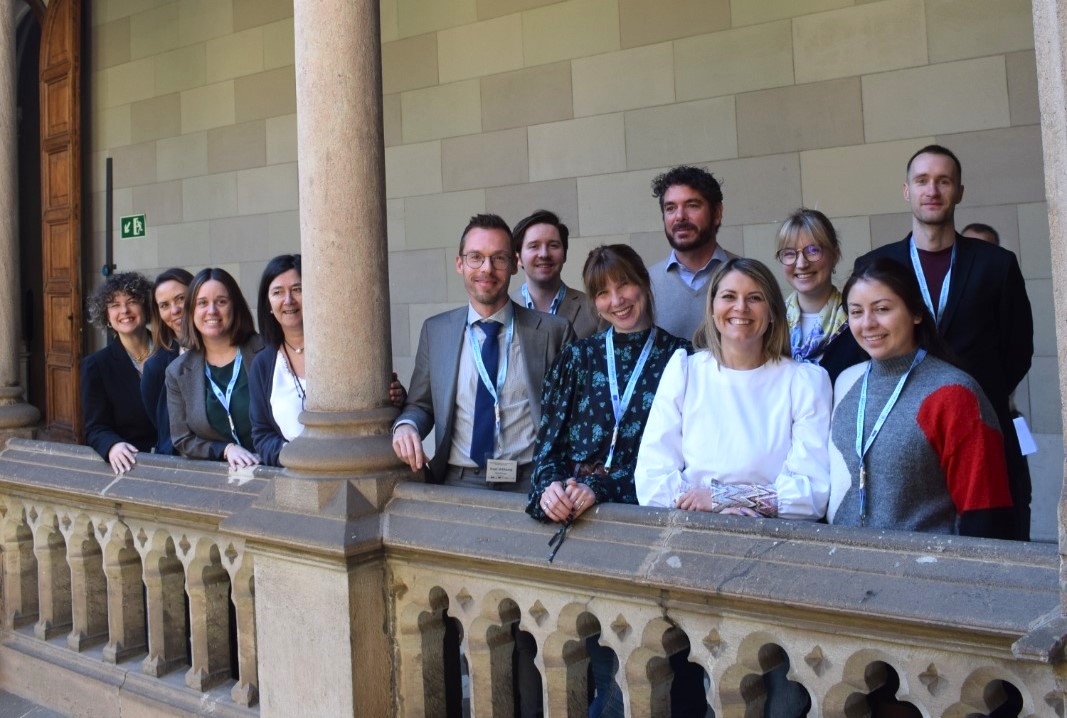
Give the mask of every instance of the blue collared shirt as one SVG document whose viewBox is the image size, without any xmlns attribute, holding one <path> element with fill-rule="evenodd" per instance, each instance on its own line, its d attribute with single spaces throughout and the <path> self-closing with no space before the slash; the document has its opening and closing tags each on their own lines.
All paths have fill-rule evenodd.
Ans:
<svg viewBox="0 0 1067 718">
<path fill-rule="evenodd" d="M 702 287 L 709 281 L 711 273 L 718 264 L 728 260 L 728 255 L 721 245 L 717 245 L 714 253 L 707 263 L 701 268 L 695 271 L 691 270 L 679 261 L 673 248 L 668 259 L 666 272 L 676 271 L 680 279 L 691 289 L 698 289 Z"/>
</svg>

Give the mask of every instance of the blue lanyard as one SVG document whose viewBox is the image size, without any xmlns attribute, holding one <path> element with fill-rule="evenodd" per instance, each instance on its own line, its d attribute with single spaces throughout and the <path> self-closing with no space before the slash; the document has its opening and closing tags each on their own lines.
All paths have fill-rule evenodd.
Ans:
<svg viewBox="0 0 1067 718">
<path fill-rule="evenodd" d="M 506 325 L 504 350 L 498 366 L 498 370 L 495 385 L 491 381 L 481 356 L 481 348 L 478 343 L 472 325 L 468 322 L 467 329 L 472 355 L 480 380 L 492 397 L 494 401 L 495 431 L 495 439 L 498 449 L 502 435 L 502 431 L 500 397 L 503 393 L 514 330 L 514 315 L 512 315 Z M 493 341 L 497 340 L 494 336 Z"/>
<path fill-rule="evenodd" d="M 626 410 L 630 402 L 637 383 L 655 342 L 657 329 L 653 326 L 630 376 L 624 391 L 620 399 L 614 351 L 613 334 L 613 328 L 607 329 L 605 341 L 609 386 L 615 422 L 610 447 L 604 469 L 610 469 L 618 436 L 619 426 Z"/>
<path fill-rule="evenodd" d="M 558 309 L 566 294 L 567 288 L 565 284 L 561 284 L 561 287 L 552 302 L 548 313 L 553 315 L 557 314 Z M 527 285 L 524 281 L 521 287 L 521 291 L 526 308 L 536 310 L 536 307 L 529 293 Z"/>
<path fill-rule="evenodd" d="M 234 363 L 233 372 L 224 394 L 215 383 L 211 375 L 209 367 L 205 360 L 205 376 L 207 377 L 208 383 L 215 396 L 226 412 L 232 436 L 235 442 L 239 445 L 241 443 L 238 437 L 233 419 L 229 408 L 233 392 L 237 382 L 238 376 L 241 370 L 243 361 L 241 352 L 238 349 Z"/>
<path fill-rule="evenodd" d="M 910 256 L 913 268 L 918 281 L 924 302 L 935 319 L 935 324 L 938 328 L 947 303 L 952 271 L 956 259 L 958 243 L 953 243 L 949 269 L 944 278 L 941 288 L 938 305 L 935 311 L 927 282 L 921 264 L 913 235 L 909 243 Z"/>
<path fill-rule="evenodd" d="M 857 413 L 856 428 L 856 452 L 859 459 L 860 471 L 860 514 L 861 526 L 865 524 L 867 504 L 867 477 L 865 465 L 865 458 L 883 425 L 898 399 L 910 374 L 923 360 L 927 354 L 927 350 L 919 348 L 909 368 L 901 377 L 878 417 L 869 437 L 864 443 L 864 421 L 867 397 L 868 380 L 872 363 L 868 363 L 863 380 Z"/>
</svg>

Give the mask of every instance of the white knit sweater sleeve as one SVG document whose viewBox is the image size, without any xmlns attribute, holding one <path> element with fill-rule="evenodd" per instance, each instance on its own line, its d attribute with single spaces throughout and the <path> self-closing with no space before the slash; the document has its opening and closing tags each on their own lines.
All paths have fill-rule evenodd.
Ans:
<svg viewBox="0 0 1067 718">
<path fill-rule="evenodd" d="M 682 451 L 682 414 L 687 381 L 688 359 L 686 351 L 681 349 L 674 353 L 663 372 L 643 434 L 635 470 L 635 482 L 638 501 L 642 506 L 672 507 L 685 479 L 685 463 Z"/>
</svg>

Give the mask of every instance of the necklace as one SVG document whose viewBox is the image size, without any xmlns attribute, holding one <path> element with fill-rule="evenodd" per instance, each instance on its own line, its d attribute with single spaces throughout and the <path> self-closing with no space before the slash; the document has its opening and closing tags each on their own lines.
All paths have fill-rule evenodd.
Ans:
<svg viewBox="0 0 1067 718">
<path fill-rule="evenodd" d="M 293 350 L 297 354 L 303 354 L 305 347 L 296 347 L 290 343 L 286 340 L 283 340 L 284 344 L 289 348 Z"/>
<path fill-rule="evenodd" d="M 301 401 L 301 409 L 305 409 L 306 392 L 299 378 L 293 369 L 291 359 L 288 354 L 288 342 L 283 342 L 284 362 L 287 370 L 294 383 L 298 395 Z M 304 348 L 301 348 L 298 353 L 302 352 Z"/>
</svg>

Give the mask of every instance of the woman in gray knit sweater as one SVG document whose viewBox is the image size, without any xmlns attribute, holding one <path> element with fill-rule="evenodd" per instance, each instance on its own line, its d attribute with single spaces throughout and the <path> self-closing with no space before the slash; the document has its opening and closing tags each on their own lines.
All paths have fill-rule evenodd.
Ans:
<svg viewBox="0 0 1067 718">
<path fill-rule="evenodd" d="M 995 412 L 975 380 L 951 363 L 949 351 L 938 333 L 913 272 L 893 260 L 878 259 L 851 277 L 842 289 L 851 332 L 872 360 L 846 369 L 837 380 L 831 432 L 831 493 L 828 515 L 832 524 L 1002 538 L 1011 537 L 1011 503 L 1003 445 Z"/>
</svg>

